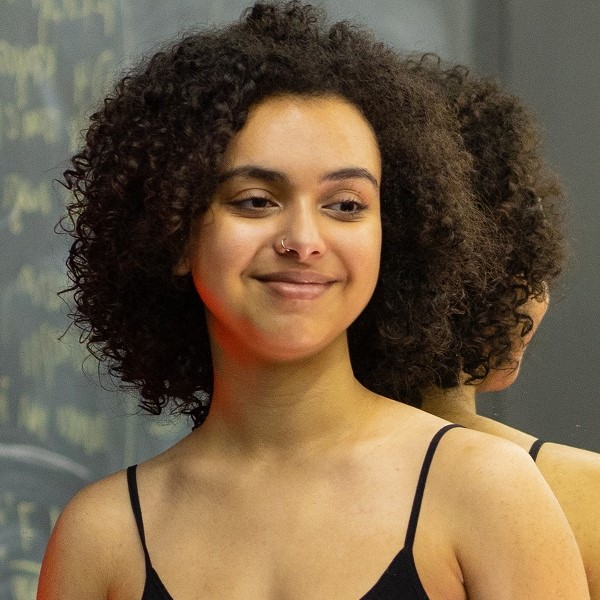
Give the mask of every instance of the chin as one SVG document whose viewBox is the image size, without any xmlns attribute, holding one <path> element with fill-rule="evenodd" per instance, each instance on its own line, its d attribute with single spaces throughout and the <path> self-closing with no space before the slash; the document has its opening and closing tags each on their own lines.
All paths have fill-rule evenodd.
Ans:
<svg viewBox="0 0 600 600">
<path fill-rule="evenodd" d="M 251 342 L 247 347 L 248 352 L 256 354 L 262 361 L 282 364 L 306 360 L 318 355 L 332 347 L 341 336 L 333 337 L 307 332 L 303 335 L 297 331 L 292 334 L 271 334 L 267 336 L 262 335 L 250 337 Z"/>
<path fill-rule="evenodd" d="M 303 344 L 295 340 L 294 344 L 287 343 L 283 345 L 277 345 L 271 344 L 267 346 L 262 346 L 258 354 L 263 360 L 277 364 L 297 362 L 309 359 L 321 353 L 329 344 L 325 343 L 319 344 L 317 343 Z"/>
</svg>

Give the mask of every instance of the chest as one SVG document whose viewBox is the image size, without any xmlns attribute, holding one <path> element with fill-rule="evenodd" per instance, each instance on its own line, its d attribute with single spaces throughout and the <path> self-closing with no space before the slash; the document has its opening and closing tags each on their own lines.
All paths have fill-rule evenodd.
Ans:
<svg viewBox="0 0 600 600">
<path fill-rule="evenodd" d="M 434 504 L 427 500 L 421 509 L 428 514 L 419 518 L 414 548 L 404 548 L 414 497 L 402 492 L 403 480 L 397 473 L 393 482 L 379 476 L 375 491 L 371 486 L 353 485 L 354 494 L 347 494 L 343 486 L 304 481 L 304 485 L 277 485 L 273 482 L 226 493 L 206 494 L 201 502 L 184 501 L 167 511 L 149 503 L 144 515 L 147 547 L 154 569 L 173 600 L 196 600 L 206 598 L 289 600 L 326 598 L 355 599 L 366 597 L 391 565 L 405 570 L 414 557 L 423 566 L 424 585 L 432 589 L 442 588 L 446 591 L 440 598 L 462 598 L 462 587 L 457 586 L 451 566 L 453 559 L 442 530 L 436 529 L 439 522 Z M 137 583 L 135 595 L 122 597 L 140 600 L 143 584 Z M 143 554 L 132 570 L 145 572 Z M 409 558 L 397 561 L 400 550 Z M 403 573 L 409 580 L 415 573 Z M 129 577 L 124 571 L 123 582 Z"/>
</svg>

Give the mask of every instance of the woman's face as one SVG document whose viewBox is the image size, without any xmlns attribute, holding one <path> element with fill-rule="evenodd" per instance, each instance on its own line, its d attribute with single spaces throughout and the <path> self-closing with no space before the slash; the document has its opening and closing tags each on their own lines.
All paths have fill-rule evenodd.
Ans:
<svg viewBox="0 0 600 600">
<path fill-rule="evenodd" d="M 183 268 L 191 270 L 197 291 L 204 302 L 211 337 L 221 348 L 274 360 L 292 360 L 315 353 L 339 337 L 363 310 L 372 295 L 378 276 L 381 239 L 379 192 L 381 157 L 373 130 L 357 108 L 338 97 L 311 98 L 291 95 L 268 98 L 252 108 L 244 127 L 229 143 L 220 168 L 220 181 L 208 211 L 197 221 Z"/>
<path fill-rule="evenodd" d="M 548 308 L 549 302 L 549 296 L 547 291 L 543 298 L 530 298 L 526 304 L 522 307 L 521 312 L 528 314 L 531 318 L 533 323 L 531 331 L 522 337 L 519 332 L 515 332 L 515 338 L 512 359 L 517 366 L 514 368 L 510 366 L 504 369 L 500 368 L 492 369 L 483 382 L 477 386 L 477 392 L 485 392 L 500 391 L 510 386 L 517 379 L 524 353 L 528 345 L 540 324 Z"/>
</svg>

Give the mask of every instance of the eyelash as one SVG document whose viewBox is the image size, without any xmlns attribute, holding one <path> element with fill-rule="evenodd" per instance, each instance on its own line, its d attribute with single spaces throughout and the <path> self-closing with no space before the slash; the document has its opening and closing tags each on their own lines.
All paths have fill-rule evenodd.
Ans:
<svg viewBox="0 0 600 600">
<path fill-rule="evenodd" d="M 244 198 L 230 201 L 229 204 L 233 207 L 241 212 L 248 213 L 256 213 L 256 216 L 261 216 L 258 214 L 267 209 L 276 207 L 276 203 L 268 198 L 258 196 Z M 263 203 L 263 206 L 248 206 L 248 203 L 258 202 L 256 201 Z"/>
<path fill-rule="evenodd" d="M 367 209 L 367 205 L 355 199 L 340 199 L 322 207 L 329 213 L 334 214 L 336 218 L 349 221 L 354 220 L 360 217 L 361 213 Z M 257 218 L 262 216 L 265 211 L 278 206 L 276 202 L 270 199 L 259 196 L 254 196 L 230 201 L 229 204 L 237 210 L 248 215 L 253 216 Z M 352 205 L 354 210 L 342 210 L 343 205 Z M 248 203 L 260 202 L 263 206 L 253 206 Z M 340 206 L 338 210 L 333 209 L 334 206 Z"/>
<path fill-rule="evenodd" d="M 361 214 L 361 213 L 367 209 L 367 205 L 364 204 L 355 199 L 342 199 L 344 200 L 339 200 L 324 207 L 326 209 L 336 213 L 336 217 L 345 220 L 352 220 L 358 218 Z M 347 211 L 340 209 L 344 205 L 354 205 L 354 210 Z M 341 205 L 339 210 L 332 211 L 331 206 Z"/>
</svg>

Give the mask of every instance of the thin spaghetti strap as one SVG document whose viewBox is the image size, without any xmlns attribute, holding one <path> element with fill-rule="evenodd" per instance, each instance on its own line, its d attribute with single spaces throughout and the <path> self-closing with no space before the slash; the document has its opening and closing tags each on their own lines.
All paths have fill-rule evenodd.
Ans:
<svg viewBox="0 0 600 600">
<path fill-rule="evenodd" d="M 413 547 L 419 515 L 424 493 L 427 478 L 434 454 L 441 439 L 445 433 L 451 429 L 456 428 L 461 426 L 457 424 L 448 424 L 439 430 L 432 439 L 427 450 L 419 477 L 409 520 L 405 542 L 405 548 L 409 549 Z"/>
<path fill-rule="evenodd" d="M 541 447 L 545 442 L 545 441 L 538 439 L 532 444 L 532 445 L 529 451 L 529 453 L 534 462 L 537 460 L 537 457 Z"/>
<path fill-rule="evenodd" d="M 137 465 L 133 465 L 127 468 L 127 478 L 130 500 L 140 539 L 144 553 L 147 566 L 151 564 L 149 554 L 146 545 L 144 529 L 137 485 L 136 471 Z"/>
</svg>

